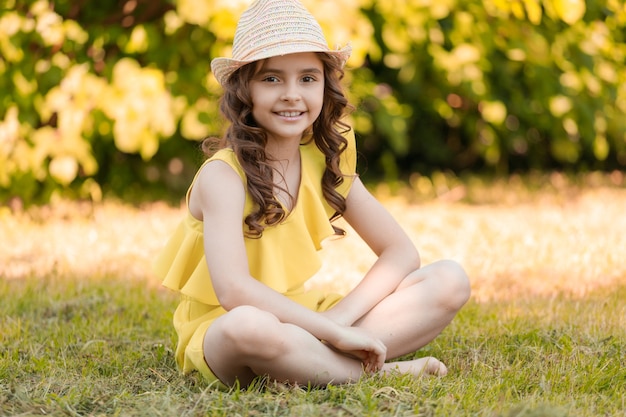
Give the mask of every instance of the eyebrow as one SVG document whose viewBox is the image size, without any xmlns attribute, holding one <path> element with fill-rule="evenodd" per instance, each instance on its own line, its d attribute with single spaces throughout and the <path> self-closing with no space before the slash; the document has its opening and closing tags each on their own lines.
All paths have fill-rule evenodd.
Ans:
<svg viewBox="0 0 626 417">
<path fill-rule="evenodd" d="M 257 75 L 264 75 L 268 73 L 273 73 L 281 75 L 283 75 L 286 71 L 278 69 L 268 68 L 262 68 L 258 71 Z M 301 74 L 306 73 L 311 73 L 320 74 L 324 73 L 320 69 L 313 67 L 309 68 L 305 68 L 299 71 Z"/>
</svg>

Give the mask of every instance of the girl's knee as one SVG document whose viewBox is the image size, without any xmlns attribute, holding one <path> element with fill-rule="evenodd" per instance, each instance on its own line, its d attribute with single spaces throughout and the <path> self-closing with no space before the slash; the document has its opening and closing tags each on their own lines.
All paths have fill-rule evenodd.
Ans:
<svg viewBox="0 0 626 417">
<path fill-rule="evenodd" d="M 238 353 L 245 356 L 272 356 L 280 354 L 281 343 L 274 343 L 276 338 L 280 333 L 281 322 L 272 314 L 252 306 L 239 306 L 231 310 L 223 316 L 214 324 L 219 326 L 219 335 L 225 343 Z"/>
<path fill-rule="evenodd" d="M 279 323 L 276 317 L 269 313 L 252 306 L 240 306 L 232 309 L 219 319 L 219 324 L 222 335 L 227 341 L 237 342 L 241 340 L 253 342 L 262 337 L 265 329 L 269 329 L 272 326 Z"/>
<path fill-rule="evenodd" d="M 437 271 L 438 279 L 442 286 L 442 303 L 445 303 L 449 308 L 460 309 L 469 299 L 471 292 L 469 279 L 464 269 L 458 262 L 451 260 L 442 260 L 437 263 Z"/>
</svg>

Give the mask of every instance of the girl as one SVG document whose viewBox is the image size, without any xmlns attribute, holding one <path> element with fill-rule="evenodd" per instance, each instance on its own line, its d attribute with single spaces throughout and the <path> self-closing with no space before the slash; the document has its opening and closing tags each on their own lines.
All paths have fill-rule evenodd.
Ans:
<svg viewBox="0 0 626 417">
<path fill-rule="evenodd" d="M 260 374 L 285 383 L 318 385 L 348 383 L 359 379 L 364 373 L 383 374 L 389 372 L 446 375 L 446 366 L 435 358 L 385 362 L 422 348 L 439 334 L 468 299 L 470 291 L 467 276 L 458 264 L 444 260 L 421 268 L 419 254 L 406 233 L 366 189 L 356 174 L 355 136 L 342 119 L 349 106 L 339 83 L 351 47 L 330 51 L 317 21 L 297 0 L 256 0 L 240 17 L 233 45 L 233 59 L 219 57 L 211 62 L 212 71 L 225 90 L 220 109 L 230 123 L 224 139 L 205 142 L 210 157 L 199 170 L 187 193 L 188 213 L 156 263 L 165 286 L 181 292 L 182 298 L 173 318 L 178 337 L 176 358 L 184 373 L 197 369 L 210 382 L 246 386 Z M 324 238 L 344 232 L 330 223 L 341 215 L 377 255 L 377 260 L 358 285 L 344 297 L 303 290 L 303 285 L 320 267 L 318 251 Z"/>
</svg>

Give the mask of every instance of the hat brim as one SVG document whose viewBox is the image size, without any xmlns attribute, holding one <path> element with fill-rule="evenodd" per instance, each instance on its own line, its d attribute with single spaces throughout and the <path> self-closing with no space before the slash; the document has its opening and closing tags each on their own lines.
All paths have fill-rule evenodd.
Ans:
<svg viewBox="0 0 626 417">
<path fill-rule="evenodd" d="M 213 73 L 218 82 L 223 86 L 228 82 L 228 80 L 233 73 L 244 65 L 264 59 L 278 56 L 282 56 L 296 53 L 317 52 L 322 52 L 334 57 L 339 61 L 342 68 L 350 57 L 352 50 L 351 46 L 347 45 L 340 49 L 332 50 L 314 45 L 308 45 L 308 47 L 302 47 L 302 45 L 296 45 L 292 48 L 286 48 L 285 45 L 281 45 L 280 49 L 276 48 L 267 48 L 245 60 L 238 60 L 222 57 L 214 58 L 211 62 L 210 66 Z"/>
</svg>

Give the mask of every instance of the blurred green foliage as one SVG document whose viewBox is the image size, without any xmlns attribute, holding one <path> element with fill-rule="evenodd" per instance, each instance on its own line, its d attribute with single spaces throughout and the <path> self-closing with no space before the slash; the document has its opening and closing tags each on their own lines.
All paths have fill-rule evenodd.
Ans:
<svg viewBox="0 0 626 417">
<path fill-rule="evenodd" d="M 622 0 L 324 0 L 304 0 L 305 4 L 320 21 L 331 45 L 351 42 L 354 50 L 347 79 L 356 110 L 351 117 L 367 164 L 364 168 L 366 177 L 393 180 L 417 173 L 426 175 L 445 170 L 458 173 L 468 170 L 504 174 L 534 169 L 593 170 L 622 170 L 626 164 L 626 8 Z M 45 202 L 57 195 L 99 200 L 105 192 L 129 199 L 146 194 L 154 198 L 180 197 L 202 158 L 198 141 L 209 135 L 220 135 L 225 127 L 218 113 L 219 86 L 208 72 L 212 57 L 229 55 L 237 18 L 249 2 L 242 0 L 54 0 L 5 0 L 0 15 L 0 202 L 16 196 L 26 203 Z"/>
</svg>

